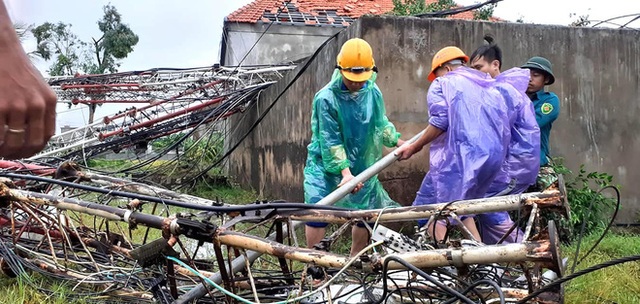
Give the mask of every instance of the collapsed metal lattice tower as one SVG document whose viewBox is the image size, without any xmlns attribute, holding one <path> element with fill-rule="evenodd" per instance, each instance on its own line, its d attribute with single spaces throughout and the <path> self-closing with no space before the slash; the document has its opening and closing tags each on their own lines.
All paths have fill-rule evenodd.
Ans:
<svg viewBox="0 0 640 304">
<path fill-rule="evenodd" d="M 139 140 L 149 140 L 181 131 L 192 127 L 206 118 L 209 122 L 222 119 L 240 111 L 254 101 L 257 92 L 276 82 L 296 66 L 293 65 L 277 66 L 225 67 L 218 66 L 190 69 L 162 69 L 99 75 L 82 75 L 71 77 L 54 77 L 46 79 L 57 95 L 59 102 L 91 105 L 111 103 L 141 104 L 141 106 L 132 107 L 89 124 L 54 136 L 45 150 L 31 159 L 55 156 L 64 156 L 70 153 L 100 145 L 97 153 L 122 146 L 122 142 L 114 139 L 130 136 L 142 131 L 148 131 Z M 129 140 L 129 144 L 136 142 Z"/>
</svg>

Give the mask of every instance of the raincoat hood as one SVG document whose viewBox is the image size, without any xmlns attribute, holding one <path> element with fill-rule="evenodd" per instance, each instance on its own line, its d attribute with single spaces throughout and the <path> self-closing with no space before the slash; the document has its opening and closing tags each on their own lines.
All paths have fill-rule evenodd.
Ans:
<svg viewBox="0 0 640 304">
<path fill-rule="evenodd" d="M 529 70 L 524 69 L 515 67 L 503 72 L 496 77 L 496 81 L 499 82 L 507 83 L 513 86 L 517 91 L 526 92 L 527 87 L 530 79 L 530 74 Z"/>
</svg>

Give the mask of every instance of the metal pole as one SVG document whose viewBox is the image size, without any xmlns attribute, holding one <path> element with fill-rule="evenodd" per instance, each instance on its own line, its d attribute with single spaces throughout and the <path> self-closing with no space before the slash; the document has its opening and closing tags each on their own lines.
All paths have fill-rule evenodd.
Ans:
<svg viewBox="0 0 640 304">
<path fill-rule="evenodd" d="M 527 206 L 533 206 L 535 212 L 539 208 L 559 212 L 566 217 L 564 195 L 560 190 L 550 190 L 549 191 L 518 194 L 514 195 L 467 200 L 450 203 L 441 203 L 428 205 L 401 207 L 387 209 L 357 210 L 352 211 L 330 210 L 296 210 L 279 212 L 276 217 L 308 222 L 315 221 L 338 224 L 342 224 L 355 219 L 363 219 L 369 222 L 377 221 L 381 223 L 386 222 L 396 222 L 417 220 L 440 214 L 447 216 L 454 214 L 465 215 L 505 211 L 515 211 Z"/>
<path fill-rule="evenodd" d="M 394 151 L 388 154 L 361 173 L 356 176 L 349 182 L 334 191 L 326 197 L 319 201 L 316 205 L 332 205 L 352 191 L 352 190 L 358 183 L 363 182 L 372 177 L 396 161 L 398 158 Z M 184 304 L 194 299 L 200 298 L 206 294 L 207 290 L 203 284 L 198 285 L 177 299 L 173 304 Z M 231 264 L 232 269 L 231 272 L 236 272 L 242 270 L 246 265 L 245 257 L 241 256 L 233 260 Z M 247 251 L 247 259 L 251 262 L 255 261 L 262 253 L 254 251 Z M 222 282 L 220 271 L 208 278 L 218 284 Z M 405 142 L 405 144 L 416 142 L 422 136 L 425 131 L 424 130 Z M 302 222 L 294 222 L 292 231 L 302 224 Z M 271 240 L 275 239 L 276 234 L 274 232 L 266 239 Z M 288 228 L 284 225 L 285 237 L 287 234 Z"/>
</svg>

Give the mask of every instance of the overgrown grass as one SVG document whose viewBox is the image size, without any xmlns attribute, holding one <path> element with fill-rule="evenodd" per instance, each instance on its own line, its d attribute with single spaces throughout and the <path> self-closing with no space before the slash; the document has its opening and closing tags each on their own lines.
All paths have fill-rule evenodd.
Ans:
<svg viewBox="0 0 640 304">
<path fill-rule="evenodd" d="M 223 185 L 209 186 L 202 184 L 200 184 L 195 187 L 189 193 L 196 196 L 208 199 L 221 201 L 228 204 L 245 204 L 254 202 L 258 199 L 261 199 L 255 192 L 246 190 L 229 185 Z"/>
<path fill-rule="evenodd" d="M 640 262 L 628 262 L 596 271 L 577 278 L 569 282 L 565 287 L 565 300 L 566 304 L 581 303 L 640 303 Z M 596 249 L 576 267 L 576 271 L 617 258 L 640 254 L 640 235 L 622 232 L 608 234 Z M 568 257 L 569 261 L 565 275 L 570 275 L 577 243 L 563 248 L 563 256 Z M 584 238 L 581 247 L 581 253 L 578 259 L 579 261 L 586 252 L 598 238 L 600 234 L 596 233 Z"/>
<path fill-rule="evenodd" d="M 24 278 L 10 278 L 0 273 L 0 302 L 4 303 L 41 304 L 45 303 L 60 304 L 75 304 L 86 303 L 83 299 L 74 298 L 69 296 L 72 292 L 70 287 L 34 276 L 30 278 L 31 284 Z M 55 293 L 49 295 L 39 290 L 37 286 L 43 286 Z"/>
</svg>

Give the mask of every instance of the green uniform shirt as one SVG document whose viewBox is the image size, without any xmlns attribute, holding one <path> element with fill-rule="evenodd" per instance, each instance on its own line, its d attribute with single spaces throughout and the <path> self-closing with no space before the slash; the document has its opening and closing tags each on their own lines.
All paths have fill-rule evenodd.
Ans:
<svg viewBox="0 0 640 304">
<path fill-rule="evenodd" d="M 543 166 L 548 163 L 547 156 L 549 153 L 549 137 L 553 122 L 557 119 L 560 111 L 560 103 L 557 95 L 552 92 L 545 92 L 543 89 L 530 96 L 534 106 L 536 119 L 540 129 L 540 142 L 541 146 L 540 153 L 540 165 Z"/>
</svg>

